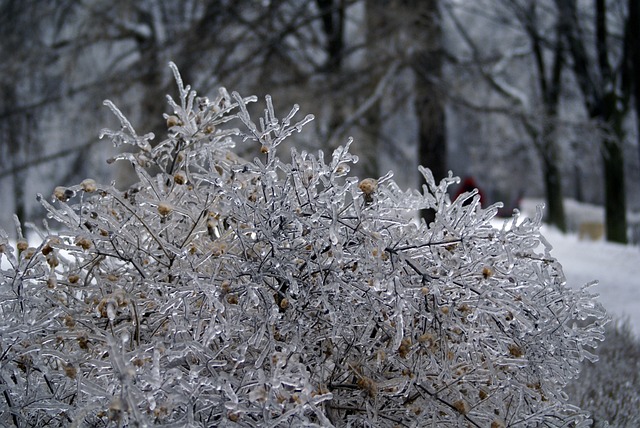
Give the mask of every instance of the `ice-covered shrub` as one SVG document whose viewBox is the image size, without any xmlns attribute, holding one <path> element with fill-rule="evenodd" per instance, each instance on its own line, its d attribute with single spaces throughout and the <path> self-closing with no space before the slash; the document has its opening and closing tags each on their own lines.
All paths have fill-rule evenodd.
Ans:
<svg viewBox="0 0 640 428">
<path fill-rule="evenodd" d="M 136 150 L 118 156 L 132 164 L 140 182 L 126 191 L 88 179 L 75 186 L 56 188 L 51 199 L 40 197 L 57 231 L 42 227 L 42 243 L 34 247 L 22 238 L 13 249 L 4 233 L 0 239 L 0 250 L 9 267 L 3 270 L 0 291 L 0 424 L 22 426 L 338 426 L 371 427 L 434 426 L 519 427 L 585 425 L 588 415 L 567 402 L 561 388 L 577 374 L 582 360 L 593 356 L 586 349 L 603 338 L 604 311 L 587 291 L 568 289 L 560 266 L 539 231 L 540 219 L 510 220 L 499 230 L 490 225 L 498 206 L 482 209 L 474 192 L 450 202 L 446 188 L 458 179 L 450 177 L 437 184 L 428 170 L 421 169 L 426 181 L 423 191 L 401 191 L 388 175 L 378 179 L 349 177 L 349 165 L 357 161 L 345 145 L 328 157 L 292 150 L 290 163 L 276 156 L 278 145 L 312 117 L 293 124 L 296 107 L 282 120 L 277 119 L 269 98 L 258 124 L 253 122 L 245 105 L 256 100 L 221 90 L 215 99 L 197 98 L 173 68 L 181 95 L 177 104 L 169 97 L 172 114 L 166 116 L 169 137 L 152 148 L 150 135 L 139 135 L 114 105 L 107 103 L 121 121 L 121 129 L 102 132 L 116 144 L 131 144 Z M 235 144 L 256 144 L 258 156 L 251 162 L 239 158 L 232 151 Z M 433 208 L 436 221 L 430 225 L 415 221 L 416 209 Z"/>
<path fill-rule="evenodd" d="M 570 382 L 566 388 L 570 396 L 570 401 L 589 411 L 594 422 L 594 428 L 614 427 L 640 427 L 640 341 L 634 335 L 628 322 L 620 323 L 608 323 L 606 330 L 606 341 L 596 349 L 599 361 L 595 364 L 586 360 L 583 364 L 580 378 Z"/>
</svg>

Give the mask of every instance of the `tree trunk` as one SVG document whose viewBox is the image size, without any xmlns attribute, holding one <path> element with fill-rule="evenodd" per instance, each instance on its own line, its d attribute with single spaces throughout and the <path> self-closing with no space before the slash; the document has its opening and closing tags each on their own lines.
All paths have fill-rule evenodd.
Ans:
<svg viewBox="0 0 640 428">
<path fill-rule="evenodd" d="M 384 10 L 389 5 L 383 0 L 371 0 L 366 3 L 366 39 L 367 46 L 365 59 L 367 67 L 371 71 L 368 76 L 369 80 L 366 86 L 367 90 L 366 96 L 373 94 L 379 81 L 384 75 L 375 71 L 377 63 L 385 56 L 381 44 L 388 36 L 388 28 L 385 28 L 385 22 L 388 18 Z M 370 177 L 376 177 L 380 175 L 379 159 L 382 143 L 382 123 L 381 104 L 379 100 L 368 109 L 363 118 L 364 123 L 363 134 L 365 147 L 360 148 L 364 160 L 361 164 L 363 175 Z"/>
<path fill-rule="evenodd" d="M 627 232 L 627 221 L 625 209 L 626 205 L 626 197 L 624 171 L 620 166 L 624 161 L 621 144 L 617 141 L 607 138 L 604 143 L 605 147 L 605 153 L 603 153 L 603 159 L 605 179 L 605 203 L 606 225 L 606 236 L 608 241 L 623 243 L 628 243 Z"/>
<path fill-rule="evenodd" d="M 442 75 L 442 31 L 438 0 L 419 1 L 415 0 L 411 2 L 416 20 L 412 35 L 419 43 L 410 59 L 415 76 L 414 103 L 418 125 L 418 158 L 419 164 L 432 170 L 436 182 L 448 175 L 446 133 L 446 122 L 444 96 L 439 86 Z M 427 223 L 433 221 L 435 213 L 431 210 L 424 210 L 421 214 Z"/>
<path fill-rule="evenodd" d="M 419 125 L 419 136 L 418 159 L 420 164 L 428 168 L 432 171 L 434 178 L 438 181 L 445 177 L 448 173 L 447 162 L 446 127 L 445 107 L 441 98 L 437 95 L 437 91 L 433 90 L 433 86 L 425 81 L 417 82 L 415 90 L 416 94 L 415 106 Z"/>
<path fill-rule="evenodd" d="M 7 158 L 9 161 L 5 166 L 7 169 L 11 164 L 18 165 L 26 163 L 30 132 L 28 125 L 29 120 L 26 114 L 21 115 L 17 115 L 11 120 L 7 120 L 0 123 L 0 137 L 3 141 L 1 143 L 6 146 Z M 27 204 L 24 195 L 25 186 L 27 179 L 27 169 L 15 169 L 11 175 L 12 183 L 11 193 L 13 197 L 14 211 L 22 224 L 27 220 Z M 15 106 L 19 106 L 19 102 L 15 86 L 2 84 L 0 87 L 3 97 L 0 103 L 2 111 L 8 111 Z"/>
<path fill-rule="evenodd" d="M 324 67 L 324 71 L 326 75 L 328 89 L 331 94 L 339 92 L 342 67 L 344 52 L 344 32 L 345 4 L 344 0 L 315 0 L 321 15 L 322 26 L 326 40 L 324 47 L 327 57 Z M 327 136 L 331 136 L 334 131 L 340 127 L 345 117 L 344 102 L 336 97 L 331 97 L 329 101 L 331 104 Z"/>
<path fill-rule="evenodd" d="M 610 93 L 605 96 L 602 104 L 604 120 L 611 128 L 603 140 L 603 150 L 602 155 L 605 180 L 605 202 L 606 236 L 608 241 L 627 243 L 626 194 L 624 168 L 624 156 L 622 142 L 624 138 L 623 122 L 626 114 L 617 108 L 618 100 L 616 94 Z"/>
<path fill-rule="evenodd" d="M 562 181 L 562 174 L 556 162 L 552 159 L 543 156 L 543 169 L 546 198 L 548 204 L 547 211 L 547 222 L 552 225 L 556 226 L 561 232 L 567 232 L 566 220 L 563 202 Z"/>
</svg>

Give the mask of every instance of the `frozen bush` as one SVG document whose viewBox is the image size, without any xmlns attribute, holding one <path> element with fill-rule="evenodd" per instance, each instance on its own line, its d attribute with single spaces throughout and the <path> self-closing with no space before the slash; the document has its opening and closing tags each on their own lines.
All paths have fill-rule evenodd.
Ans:
<svg viewBox="0 0 640 428">
<path fill-rule="evenodd" d="M 264 116 L 255 124 L 246 105 L 257 100 L 221 91 L 215 99 L 197 98 L 173 67 L 180 94 L 177 104 L 169 97 L 172 114 L 166 116 L 169 137 L 152 147 L 152 135 L 139 135 L 113 104 L 106 102 L 122 122 L 119 130 L 102 132 L 116 144 L 131 144 L 135 151 L 117 156 L 133 165 L 139 182 L 125 191 L 87 179 L 76 186 L 56 188 L 52 198 L 40 198 L 56 228 L 40 227 L 42 243 L 32 246 L 22 238 L 14 250 L 3 232 L 0 250 L 9 266 L 1 272 L 0 385 L 2 392 L 0 424 L 20 426 L 342 426 L 365 427 L 426 426 L 526 427 L 539 426 L 587 426 L 589 415 L 567 402 L 562 387 L 577 374 L 583 358 L 595 358 L 587 350 L 603 338 L 604 310 L 585 289 L 568 289 L 560 266 L 539 231 L 541 215 L 520 221 L 516 215 L 497 230 L 490 223 L 499 206 L 481 209 L 477 194 L 467 192 L 451 203 L 446 188 L 458 180 L 450 176 L 437 184 L 429 170 L 421 169 L 426 181 L 422 191 L 401 191 L 389 176 L 361 179 L 349 176 L 349 165 L 358 161 L 345 145 L 328 157 L 292 150 L 290 163 L 276 156 L 278 145 L 312 118 L 294 122 L 297 107 L 279 121 L 267 96 Z M 252 162 L 237 158 L 232 150 L 235 144 L 255 144 L 259 155 Z M 429 225 L 414 220 L 417 209 L 433 208 L 436 221 Z"/>
<path fill-rule="evenodd" d="M 594 428 L 610 427 L 640 427 L 640 341 L 634 336 L 628 321 L 623 323 L 611 323 L 607 325 L 605 342 L 598 347 L 597 352 L 600 361 L 596 364 L 585 360 L 580 378 L 569 383 L 567 387 L 571 402 L 590 412 Z"/>
</svg>

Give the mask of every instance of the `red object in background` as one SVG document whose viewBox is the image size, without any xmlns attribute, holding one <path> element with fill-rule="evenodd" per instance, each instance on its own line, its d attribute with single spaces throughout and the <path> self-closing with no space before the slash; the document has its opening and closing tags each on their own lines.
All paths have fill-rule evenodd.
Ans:
<svg viewBox="0 0 640 428">
<path fill-rule="evenodd" d="M 486 200 L 482 192 L 475 181 L 472 177 L 465 177 L 458 190 L 455 195 L 454 200 L 458 198 L 462 194 L 466 192 L 470 192 L 477 188 L 480 198 L 480 202 L 482 206 Z M 466 202 L 465 205 L 469 203 L 470 202 Z"/>
</svg>

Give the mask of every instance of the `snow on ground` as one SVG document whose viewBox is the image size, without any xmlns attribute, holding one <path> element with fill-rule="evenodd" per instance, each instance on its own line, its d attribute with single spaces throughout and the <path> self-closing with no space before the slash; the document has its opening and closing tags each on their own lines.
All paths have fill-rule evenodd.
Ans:
<svg viewBox="0 0 640 428">
<path fill-rule="evenodd" d="M 580 240 L 577 233 L 562 234 L 557 229 L 544 225 L 541 232 L 553 247 L 551 254 L 561 263 L 569 286 L 578 287 L 594 280 L 598 280 L 599 284 L 590 290 L 600 295 L 599 300 L 614 319 L 623 319 L 627 317 L 636 337 L 640 338 L 640 246 L 623 245 L 606 242 L 602 239 L 597 241 Z M 592 208 L 581 206 L 574 210 L 575 203 L 564 204 L 567 211 L 568 221 L 573 221 L 589 212 Z M 533 216 L 535 201 L 525 201 L 522 207 L 523 213 L 528 216 Z M 594 220 L 588 217 L 588 221 Z"/>
</svg>

